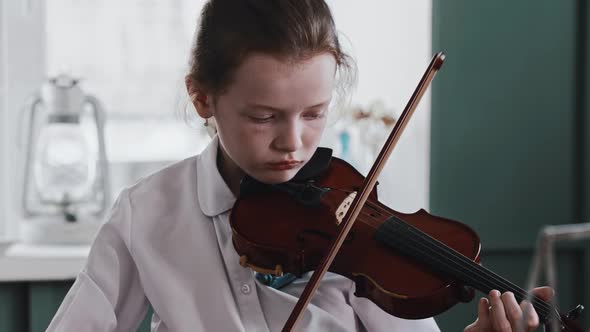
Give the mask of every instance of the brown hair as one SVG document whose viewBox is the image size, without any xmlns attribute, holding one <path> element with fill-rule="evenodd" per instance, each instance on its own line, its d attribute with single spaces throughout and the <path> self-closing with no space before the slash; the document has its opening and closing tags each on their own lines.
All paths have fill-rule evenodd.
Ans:
<svg viewBox="0 0 590 332">
<path fill-rule="evenodd" d="M 270 54 L 286 60 L 296 62 L 327 51 L 334 56 L 337 66 L 337 92 L 343 96 L 356 80 L 356 67 L 352 58 L 342 51 L 329 7 L 323 0 L 210 0 L 204 6 L 201 13 L 199 26 L 191 54 L 188 78 L 215 96 L 220 95 L 231 82 L 233 75 L 244 59 L 250 54 L 256 52 Z"/>
</svg>

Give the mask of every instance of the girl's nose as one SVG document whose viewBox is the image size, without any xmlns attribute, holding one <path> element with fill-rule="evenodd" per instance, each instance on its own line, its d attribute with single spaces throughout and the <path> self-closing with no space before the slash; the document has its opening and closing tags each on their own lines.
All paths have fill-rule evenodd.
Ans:
<svg viewBox="0 0 590 332">
<path fill-rule="evenodd" d="M 297 121 L 290 121 L 286 125 L 281 127 L 278 132 L 275 141 L 275 148 L 287 152 L 294 152 L 302 147 L 301 131 L 302 129 L 300 125 Z"/>
</svg>

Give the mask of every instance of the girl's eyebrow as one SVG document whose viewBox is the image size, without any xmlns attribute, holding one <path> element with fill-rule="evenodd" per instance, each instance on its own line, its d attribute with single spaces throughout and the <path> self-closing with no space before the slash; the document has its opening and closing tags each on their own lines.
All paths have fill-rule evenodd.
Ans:
<svg viewBox="0 0 590 332">
<path fill-rule="evenodd" d="M 254 103 L 249 103 L 245 105 L 250 108 L 255 108 L 264 109 L 266 110 L 278 112 L 283 111 L 282 109 L 266 105 Z M 330 101 L 329 100 L 307 107 L 306 106 L 306 110 L 322 107 L 327 105 Z"/>
</svg>

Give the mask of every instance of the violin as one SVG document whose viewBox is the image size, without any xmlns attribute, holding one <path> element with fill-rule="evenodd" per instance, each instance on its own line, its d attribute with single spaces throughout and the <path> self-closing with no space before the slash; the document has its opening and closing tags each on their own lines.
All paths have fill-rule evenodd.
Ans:
<svg viewBox="0 0 590 332">
<path fill-rule="evenodd" d="M 448 219 L 432 215 L 422 209 L 412 214 L 400 213 L 379 202 L 374 188 L 329 270 L 353 280 L 356 286 L 356 296 L 368 298 L 386 312 L 401 318 L 416 319 L 431 317 L 445 311 L 457 303 L 470 301 L 475 294 L 467 285 L 487 294 L 493 289 L 513 292 L 518 302 L 527 299 L 532 303 L 542 323 L 547 323 L 555 319 L 564 327 L 571 324 L 574 314 L 560 315 L 552 305 L 526 292 L 511 282 L 479 264 L 481 248 L 478 235 L 467 225 Z M 241 264 L 259 272 L 280 276 L 288 272 L 298 276 L 316 269 L 325 253 L 330 240 L 337 234 L 343 211 L 363 181 L 363 176 L 347 162 L 333 157 L 328 167 L 317 176 L 304 182 L 268 186 L 240 196 L 230 215 L 234 246 L 240 257 Z M 571 327 L 562 331 L 578 331 Z"/>
<path fill-rule="evenodd" d="M 326 270 L 347 277 L 355 282 L 356 289 L 355 296 L 367 298 L 389 314 L 406 319 L 417 319 L 431 317 L 444 312 L 459 302 L 468 302 L 474 298 L 474 289 L 487 294 L 493 289 L 513 292 L 517 301 L 527 300 L 531 302 L 543 324 L 550 330 L 557 325 L 559 331 L 583 331 L 574 321 L 584 307 L 579 306 L 567 314 L 560 314 L 554 306 L 533 295 L 506 279 L 479 264 L 481 249 L 479 236 L 468 226 L 453 220 L 429 214 L 422 209 L 412 214 L 397 212 L 378 201 L 376 189 L 376 175 L 392 148 L 387 144 L 398 140 L 391 138 L 401 132 L 396 122 L 396 127 L 366 178 L 345 161 L 331 156 L 331 149 L 319 148 L 309 162 L 288 183 L 268 185 L 247 177 L 242 180 L 239 197 L 232 209 L 230 216 L 233 244 L 240 258 L 240 264 L 261 273 L 281 276 L 287 272 L 299 277 L 310 271 L 315 271 L 283 331 L 290 331 L 297 321 Z M 428 74 L 436 65 L 436 55 L 412 99 L 398 122 L 407 121 L 406 111 L 412 110 L 428 82 Z"/>
</svg>

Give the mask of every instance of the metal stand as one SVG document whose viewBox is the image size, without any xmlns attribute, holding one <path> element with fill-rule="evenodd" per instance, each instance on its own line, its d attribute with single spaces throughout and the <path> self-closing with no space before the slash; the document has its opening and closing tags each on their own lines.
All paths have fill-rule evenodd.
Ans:
<svg viewBox="0 0 590 332">
<path fill-rule="evenodd" d="M 554 247 L 556 242 L 574 241 L 575 240 L 590 239 L 590 223 L 581 223 L 577 224 L 553 225 L 544 227 L 539 234 L 537 241 L 537 247 L 535 251 L 527 285 L 527 289 L 531 289 L 539 284 L 539 279 L 543 266 L 547 283 L 547 285 L 556 290 L 557 284 L 557 279 L 556 266 L 555 251 Z M 553 321 L 552 331 L 558 331 L 557 321 Z M 552 306 L 556 304 L 556 297 L 551 299 Z"/>
</svg>

